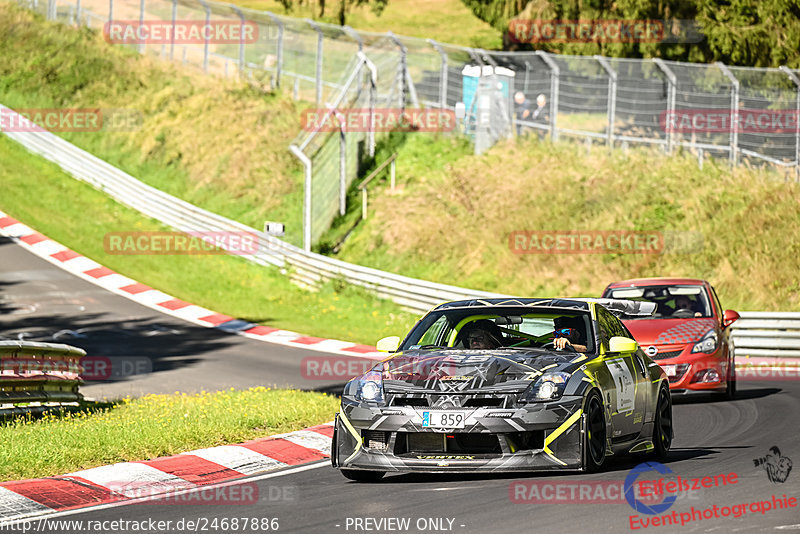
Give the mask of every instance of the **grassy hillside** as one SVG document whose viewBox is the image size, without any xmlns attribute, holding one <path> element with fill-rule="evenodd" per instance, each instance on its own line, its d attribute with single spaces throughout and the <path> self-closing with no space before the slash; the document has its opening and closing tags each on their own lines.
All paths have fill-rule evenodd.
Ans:
<svg viewBox="0 0 800 534">
<path fill-rule="evenodd" d="M 481 159 L 469 154 L 469 148 L 459 141 L 412 136 L 400 152 L 397 165 L 398 189 L 392 194 L 384 184 L 371 190 L 370 216 L 344 245 L 339 258 L 427 279 L 506 293 L 536 296 L 567 295 L 598 296 L 607 283 L 620 279 L 650 276 L 686 276 L 706 278 L 715 285 L 724 306 L 748 310 L 800 310 L 800 223 L 797 200 L 800 184 L 784 182 L 782 175 L 750 169 L 729 170 L 726 162 L 708 163 L 700 171 L 692 155 L 669 158 L 648 149 L 633 150 L 627 155 L 595 147 L 588 157 L 583 146 L 532 141 L 502 143 Z M 515 254 L 509 247 L 510 232 L 527 230 L 578 230 L 694 231 L 702 233 L 702 248 L 695 253 L 633 254 Z"/>
<path fill-rule="evenodd" d="M 501 32 L 477 18 L 461 0 L 390 0 L 380 15 L 375 14 L 369 5 L 353 8 L 349 13 L 346 20 L 347 25 L 359 30 L 383 33 L 389 31 L 399 35 L 433 39 L 445 43 L 496 50 L 502 46 Z M 266 10 L 295 17 L 307 17 L 326 22 L 338 24 L 339 1 L 327 2 L 325 16 L 319 17 L 318 2 L 306 2 L 287 12 L 278 0 L 234 0 L 230 3 L 253 9 Z"/>
<path fill-rule="evenodd" d="M 76 251 L 136 280 L 190 302 L 245 320 L 313 335 L 373 344 L 381 337 L 405 332 L 413 323 L 415 316 L 401 311 L 393 303 L 380 300 L 364 291 L 331 283 L 312 293 L 293 285 L 276 269 L 258 266 L 238 256 L 224 255 L 111 255 L 104 249 L 104 236 L 109 232 L 151 232 L 168 230 L 164 226 L 114 201 L 103 193 L 69 176 L 54 164 L 29 153 L 20 145 L 0 134 L 0 209 Z"/>
<path fill-rule="evenodd" d="M 300 129 L 300 107 L 288 98 L 237 82 L 214 78 L 176 64 L 140 56 L 129 49 L 106 43 L 100 35 L 87 30 L 76 31 L 60 24 L 50 23 L 10 4 L 0 2 L 0 103 L 13 108 L 75 108 L 128 109 L 141 114 L 143 122 L 138 130 L 127 132 L 85 132 L 62 133 L 63 137 L 147 183 L 186 200 L 258 228 L 267 220 L 285 221 L 290 241 L 301 242 L 302 175 L 299 165 L 286 147 Z"/>
</svg>

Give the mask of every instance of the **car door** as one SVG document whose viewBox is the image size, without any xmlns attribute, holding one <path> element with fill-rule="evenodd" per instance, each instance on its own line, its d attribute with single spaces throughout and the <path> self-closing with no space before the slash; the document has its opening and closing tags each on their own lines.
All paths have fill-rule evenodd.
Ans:
<svg viewBox="0 0 800 534">
<path fill-rule="evenodd" d="M 604 360 L 615 386 L 612 393 L 609 406 L 613 425 L 612 439 L 640 433 L 644 422 L 644 416 L 647 409 L 649 380 L 642 362 L 637 353 L 640 352 L 614 353 L 610 352 L 609 342 L 612 337 L 631 337 L 619 320 L 602 307 L 598 305 L 597 314 L 601 338 L 605 351 Z"/>
</svg>

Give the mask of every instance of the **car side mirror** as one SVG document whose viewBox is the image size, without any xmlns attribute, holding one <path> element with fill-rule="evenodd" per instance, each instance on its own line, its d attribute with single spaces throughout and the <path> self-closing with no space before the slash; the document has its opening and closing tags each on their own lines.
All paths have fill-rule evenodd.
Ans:
<svg viewBox="0 0 800 534">
<path fill-rule="evenodd" d="M 736 311 L 732 310 L 725 310 L 723 317 L 723 328 L 726 328 L 732 324 L 741 317 Z"/>
<path fill-rule="evenodd" d="M 390 336 L 381 339 L 378 341 L 376 347 L 378 351 L 383 352 L 396 352 L 400 344 L 400 336 Z"/>
<path fill-rule="evenodd" d="M 609 351 L 613 353 L 628 353 L 637 351 L 638 346 L 637 342 L 633 339 L 626 337 L 616 336 L 609 339 Z"/>
</svg>

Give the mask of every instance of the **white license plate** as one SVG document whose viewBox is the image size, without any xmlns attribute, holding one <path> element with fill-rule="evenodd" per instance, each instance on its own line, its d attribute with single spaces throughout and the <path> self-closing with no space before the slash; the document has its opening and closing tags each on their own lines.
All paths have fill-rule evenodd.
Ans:
<svg viewBox="0 0 800 534">
<path fill-rule="evenodd" d="M 668 377 L 672 377 L 676 376 L 676 365 L 672 364 L 674 365 L 666 365 L 662 366 L 665 372 Z"/>
<path fill-rule="evenodd" d="M 431 411 L 425 411 L 422 413 L 423 417 L 423 421 L 422 426 L 426 428 L 464 428 L 465 424 L 465 415 L 463 412 Z"/>
</svg>

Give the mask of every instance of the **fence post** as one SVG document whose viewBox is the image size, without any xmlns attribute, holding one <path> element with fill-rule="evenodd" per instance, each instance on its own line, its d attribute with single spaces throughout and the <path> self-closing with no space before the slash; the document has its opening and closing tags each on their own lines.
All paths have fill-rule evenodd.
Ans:
<svg viewBox="0 0 800 534">
<path fill-rule="evenodd" d="M 47 16 L 45 17 L 49 20 L 56 20 L 57 16 L 56 15 L 56 4 L 55 0 L 48 0 Z"/>
<path fill-rule="evenodd" d="M 315 63 L 316 63 L 315 79 L 316 87 L 316 104 L 318 108 L 321 105 L 322 97 L 322 73 L 323 51 L 323 34 L 321 28 L 313 21 L 309 19 L 304 19 L 316 32 L 318 37 Z"/>
<path fill-rule="evenodd" d="M 598 55 L 593 56 L 600 64 L 606 72 L 609 78 L 608 85 L 608 102 L 607 106 L 608 110 L 608 116 L 607 143 L 609 148 L 613 148 L 614 138 L 614 129 L 616 102 L 617 84 L 618 77 L 616 71 L 612 68 L 607 59 Z"/>
<path fill-rule="evenodd" d="M 177 0 L 172 0 L 171 17 L 171 24 L 172 28 L 170 39 L 170 60 L 174 60 L 175 36 L 176 25 L 177 11 Z"/>
<path fill-rule="evenodd" d="M 406 82 L 407 58 L 407 49 L 390 30 L 387 35 L 394 43 L 398 48 L 400 52 L 400 71 L 397 76 L 400 89 L 398 106 L 402 109 L 405 109 L 405 97 L 407 89 Z"/>
<path fill-rule="evenodd" d="M 345 215 L 346 211 L 346 196 L 347 192 L 346 177 L 346 130 L 345 132 L 346 118 L 338 110 L 334 109 L 332 114 L 336 118 L 339 125 L 339 213 L 341 215 Z"/>
<path fill-rule="evenodd" d="M 145 0 L 140 0 L 140 14 L 139 18 L 140 28 L 144 27 L 145 5 Z M 144 55 L 146 48 L 145 41 L 139 44 L 139 53 Z"/>
<path fill-rule="evenodd" d="M 77 26 L 80 27 L 81 25 L 81 0 L 76 0 L 76 8 Z"/>
<path fill-rule="evenodd" d="M 738 141 L 739 119 L 739 95 L 740 85 L 738 80 L 724 63 L 720 62 L 715 63 L 720 69 L 725 77 L 732 83 L 731 98 L 731 120 L 730 122 L 733 127 L 730 140 L 730 158 L 731 166 L 736 166 L 738 163 Z"/>
<path fill-rule="evenodd" d="M 375 152 L 375 139 L 374 112 L 377 87 L 377 69 L 373 62 L 362 52 L 358 52 L 358 57 L 368 69 L 370 73 L 369 110 L 370 108 L 370 125 L 368 134 L 369 154 L 369 158 L 374 158 Z"/>
<path fill-rule="evenodd" d="M 446 54 L 438 43 L 432 39 L 427 39 L 427 42 L 439 53 L 441 58 L 440 77 L 440 109 L 446 109 L 447 105 L 448 69 L 448 62 Z"/>
<path fill-rule="evenodd" d="M 240 78 L 244 76 L 245 60 L 245 45 L 244 41 L 245 25 L 246 21 L 243 12 L 237 7 L 231 4 L 231 8 L 236 12 L 240 19 L 240 29 L 239 52 L 239 74 Z"/>
<path fill-rule="evenodd" d="M 284 25 L 272 12 L 265 12 L 278 27 L 278 36 L 276 53 L 277 59 L 276 57 L 275 87 L 279 88 L 283 61 L 284 33 Z"/>
<path fill-rule="evenodd" d="M 358 50 L 359 52 L 363 51 L 363 40 L 359 34 L 351 27 L 346 25 L 342 27 L 342 30 L 358 43 Z"/>
<path fill-rule="evenodd" d="M 796 130 L 795 135 L 796 135 L 795 152 L 795 179 L 800 182 L 800 78 L 786 66 L 780 66 L 779 69 L 786 74 L 787 74 L 797 87 L 796 100 L 796 106 L 795 110 L 796 114 L 795 121 Z"/>
<path fill-rule="evenodd" d="M 108 21 L 109 23 L 113 21 L 113 4 L 114 0 L 109 0 L 109 12 Z"/>
<path fill-rule="evenodd" d="M 312 169 L 312 162 L 300 148 L 293 144 L 288 149 L 299 159 L 304 166 L 304 192 L 303 215 L 303 247 L 306 252 L 311 251 L 311 203 L 312 197 L 311 193 Z"/>
<path fill-rule="evenodd" d="M 665 118 L 665 130 L 667 138 L 667 152 L 672 155 L 674 144 L 674 131 L 669 125 L 675 114 L 677 82 L 677 78 L 673 72 L 663 60 L 657 58 L 653 59 L 655 64 L 665 75 L 667 79 L 668 85 L 667 106 Z"/>
<path fill-rule="evenodd" d="M 203 66 L 204 72 L 208 73 L 209 49 L 209 33 L 204 31 L 204 55 Z M 198 0 L 204 8 L 206 14 L 205 23 L 207 27 L 210 23 L 210 8 L 205 0 Z"/>
<path fill-rule="evenodd" d="M 545 63 L 551 69 L 551 114 L 550 129 L 551 141 L 555 141 L 558 139 L 557 120 L 559 100 L 560 76 L 560 69 L 553 59 L 545 51 L 537 50 L 536 53 Z"/>
</svg>

